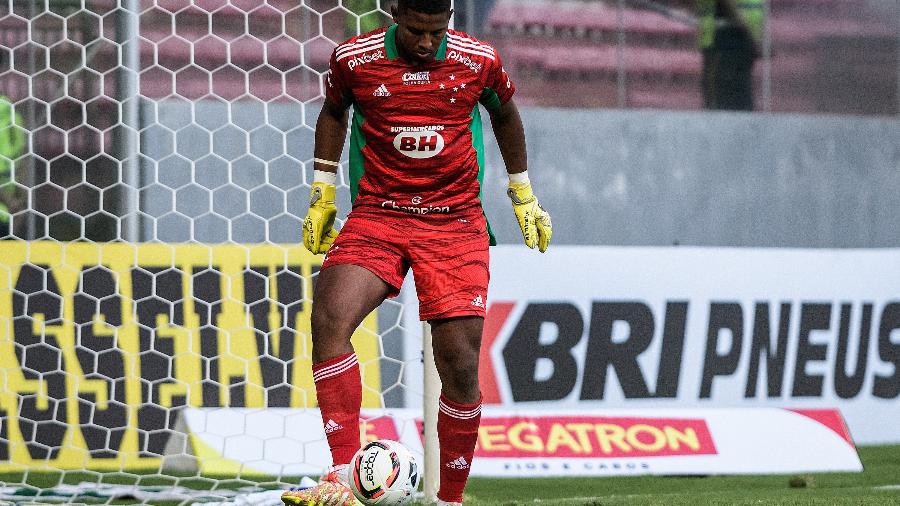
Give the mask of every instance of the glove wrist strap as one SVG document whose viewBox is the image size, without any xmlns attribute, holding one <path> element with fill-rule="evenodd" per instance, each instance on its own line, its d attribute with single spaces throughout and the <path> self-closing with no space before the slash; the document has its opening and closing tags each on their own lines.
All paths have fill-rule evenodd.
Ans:
<svg viewBox="0 0 900 506">
<path fill-rule="evenodd" d="M 510 184 L 528 183 L 529 181 L 527 170 L 517 173 L 512 173 L 508 174 Z"/>
<path fill-rule="evenodd" d="M 319 182 L 331 185 L 335 185 L 336 181 L 336 173 L 326 171 L 314 170 L 314 183 L 319 183 Z"/>
</svg>

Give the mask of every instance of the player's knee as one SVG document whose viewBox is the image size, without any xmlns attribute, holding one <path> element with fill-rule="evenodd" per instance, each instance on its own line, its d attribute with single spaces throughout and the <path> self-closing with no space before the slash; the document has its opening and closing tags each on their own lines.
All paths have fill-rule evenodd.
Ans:
<svg viewBox="0 0 900 506">
<path fill-rule="evenodd" d="M 435 360 L 445 364 L 448 368 L 452 368 L 456 370 L 477 370 L 477 365 L 479 354 L 479 349 L 471 343 L 463 339 L 444 339 L 442 343 L 435 342 L 434 346 Z"/>
<path fill-rule="evenodd" d="M 314 348 L 322 348 L 344 343 L 349 340 L 355 327 L 338 308 L 332 305 L 322 304 L 313 304 L 310 320 L 311 324 L 312 342 Z"/>
<path fill-rule="evenodd" d="M 479 390 L 478 383 L 478 354 L 477 350 L 464 349 L 460 347 L 447 347 L 435 351 L 435 356 L 444 390 L 456 393 L 465 397 L 477 396 Z"/>
<path fill-rule="evenodd" d="M 454 402 L 465 403 L 475 402 L 478 398 L 480 394 L 480 390 L 477 373 L 467 369 L 462 369 L 458 370 L 451 370 L 453 373 L 441 378 L 442 384 L 442 393 Z"/>
</svg>

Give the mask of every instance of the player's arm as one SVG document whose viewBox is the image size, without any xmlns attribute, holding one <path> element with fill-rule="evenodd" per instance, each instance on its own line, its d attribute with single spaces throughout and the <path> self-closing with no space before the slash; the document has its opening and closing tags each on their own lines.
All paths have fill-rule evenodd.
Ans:
<svg viewBox="0 0 900 506">
<path fill-rule="evenodd" d="M 536 245 L 542 253 L 548 249 L 552 233 L 552 224 L 549 214 L 542 209 L 532 191 L 527 172 L 527 154 L 523 123 L 518 110 L 513 100 L 509 100 L 490 112 L 491 123 L 510 179 L 507 193 L 511 200 L 526 245 L 533 249 Z"/>
<path fill-rule="evenodd" d="M 326 97 L 316 124 L 314 154 L 314 180 L 311 188 L 309 209 L 303 225 L 303 239 L 305 247 L 314 254 L 327 252 L 338 233 L 333 227 L 337 211 L 335 204 L 335 193 L 336 173 L 346 134 L 348 119 L 348 107 L 336 104 Z"/>
<path fill-rule="evenodd" d="M 527 154 L 523 123 L 514 101 L 510 99 L 495 110 L 490 111 L 491 124 L 497 141 L 508 173 L 513 174 L 521 173 L 527 171 Z"/>
<path fill-rule="evenodd" d="M 316 123 L 314 155 L 317 160 L 336 161 L 340 158 L 344 143 L 348 124 L 348 108 L 334 103 L 326 98 Z M 336 173 L 337 166 L 316 161 L 314 169 Z"/>
</svg>

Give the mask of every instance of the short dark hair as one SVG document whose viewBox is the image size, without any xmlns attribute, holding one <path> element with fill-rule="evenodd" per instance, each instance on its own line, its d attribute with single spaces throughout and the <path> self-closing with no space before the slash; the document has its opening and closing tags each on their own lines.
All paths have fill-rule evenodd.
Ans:
<svg viewBox="0 0 900 506">
<path fill-rule="evenodd" d="M 398 9 L 401 11 L 408 9 L 414 11 L 426 14 L 432 14 L 449 13 L 451 9 L 451 0 L 398 0 Z"/>
</svg>

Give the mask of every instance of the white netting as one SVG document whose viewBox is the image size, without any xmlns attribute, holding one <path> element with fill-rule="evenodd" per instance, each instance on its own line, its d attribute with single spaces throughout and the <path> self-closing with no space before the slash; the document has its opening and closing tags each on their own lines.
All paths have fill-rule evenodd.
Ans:
<svg viewBox="0 0 900 506">
<path fill-rule="evenodd" d="M 84 488 L 95 490 L 101 502 L 113 501 L 108 484 L 126 484 L 142 503 L 164 496 L 134 486 L 160 485 L 186 503 L 193 489 L 234 488 L 262 482 L 272 488 L 297 483 L 297 476 L 318 474 L 321 464 L 310 456 L 325 449 L 310 371 L 309 313 L 312 288 L 320 260 L 297 245 L 312 176 L 313 129 L 322 100 L 322 82 L 332 48 L 348 36 L 387 22 L 387 7 L 374 0 L 155 0 L 8 0 L 0 4 L 0 131 L 0 176 L 10 180 L 0 191 L 11 236 L 0 244 L 0 333 L 0 497 L 41 492 L 47 497 L 69 497 Z M 422 391 L 403 382 L 410 369 L 419 367 L 419 353 L 404 346 L 404 309 L 398 301 L 389 301 L 365 321 L 354 337 L 364 374 L 364 406 L 376 417 L 382 408 L 403 406 Z M 350 207 L 346 172 L 339 178 L 338 207 L 345 214 Z M 90 482 L 76 491 L 63 485 Z"/>
</svg>

